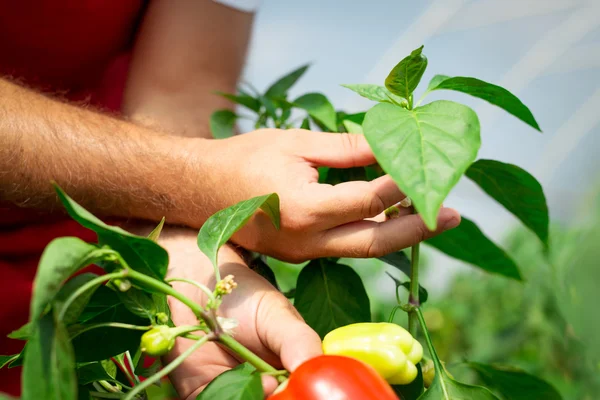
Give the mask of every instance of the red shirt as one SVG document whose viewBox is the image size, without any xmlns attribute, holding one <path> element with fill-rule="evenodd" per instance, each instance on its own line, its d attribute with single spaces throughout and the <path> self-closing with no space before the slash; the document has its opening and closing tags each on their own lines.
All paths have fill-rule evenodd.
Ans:
<svg viewBox="0 0 600 400">
<path fill-rule="evenodd" d="M 9 77 L 37 90 L 63 96 L 70 100 L 81 101 L 106 110 L 119 112 L 127 72 L 130 52 L 136 30 L 145 9 L 145 0 L 0 0 L 0 77 Z M 24 342 L 6 338 L 7 334 L 25 324 L 28 319 L 32 283 L 41 252 L 52 239 L 61 236 L 77 236 L 87 241 L 96 241 L 96 235 L 63 216 L 50 215 L 0 203 L 0 305 L 0 355 L 11 355 L 20 352 Z M 0 369 L 0 391 L 15 395 L 20 395 L 20 368 L 4 369 Z"/>
</svg>

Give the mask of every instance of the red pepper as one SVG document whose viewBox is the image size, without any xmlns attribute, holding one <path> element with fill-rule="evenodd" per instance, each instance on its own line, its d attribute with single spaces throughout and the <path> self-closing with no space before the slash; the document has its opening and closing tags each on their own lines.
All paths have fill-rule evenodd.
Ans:
<svg viewBox="0 0 600 400">
<path fill-rule="evenodd" d="M 270 396 L 267 400 L 399 400 L 389 385 L 373 368 L 358 360 L 344 356 L 330 355 L 323 355 L 309 360 L 298 367 L 291 375 L 285 388 L 279 392 Z"/>
</svg>

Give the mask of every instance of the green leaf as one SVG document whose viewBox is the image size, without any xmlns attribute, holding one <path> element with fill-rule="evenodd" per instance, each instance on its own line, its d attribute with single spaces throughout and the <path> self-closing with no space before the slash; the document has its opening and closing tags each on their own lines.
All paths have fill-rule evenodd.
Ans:
<svg viewBox="0 0 600 400">
<path fill-rule="evenodd" d="M 348 133 L 357 134 L 362 134 L 364 133 L 361 125 L 353 122 L 349 120 L 344 120 L 343 123 L 344 127 Z"/>
<path fill-rule="evenodd" d="M 432 90 L 441 82 L 451 77 L 444 75 L 435 75 L 430 81 L 426 92 L 428 92 Z"/>
<path fill-rule="evenodd" d="M 518 267 L 508 254 L 500 248 L 488 238 L 483 233 L 475 223 L 463 216 L 460 225 L 433 238 L 429 239 L 425 242 L 450 256 L 474 265 L 484 270 L 518 280 L 522 280 Z"/>
<path fill-rule="evenodd" d="M 0 355 L 0 369 L 3 368 L 14 361 L 18 358 L 19 358 L 19 354 L 14 354 L 16 355 Z"/>
<path fill-rule="evenodd" d="M 156 306 L 150 295 L 143 291 L 134 287 L 132 287 L 125 292 L 116 292 L 122 303 L 130 312 L 140 317 L 149 319 L 152 322 L 157 312 Z"/>
<path fill-rule="evenodd" d="M 105 257 L 105 251 L 74 237 L 66 237 L 55 239 L 49 243 L 42 254 L 33 286 L 34 287 L 31 302 L 30 321 L 36 321 L 59 291 L 64 281 L 77 271 Z"/>
<path fill-rule="evenodd" d="M 305 118 L 304 118 L 300 127 L 300 129 L 310 130 L 310 121 L 308 117 L 307 117 Z"/>
<path fill-rule="evenodd" d="M 318 120 L 326 126 L 330 131 L 335 132 L 337 131 L 336 114 L 334 107 L 324 95 L 319 93 L 308 93 L 298 98 L 292 102 L 293 106 L 303 109 L 308 112 L 310 116 Z"/>
<path fill-rule="evenodd" d="M 465 364 L 473 369 L 486 386 L 494 388 L 507 400 L 562 400 L 561 396 L 556 389 L 547 382 L 522 370 L 517 368 L 484 364 L 471 362 Z"/>
<path fill-rule="evenodd" d="M 343 120 L 348 120 L 360 125 L 362 125 L 363 122 L 366 114 L 366 112 L 359 112 L 361 113 L 349 114 L 344 115 Z"/>
<path fill-rule="evenodd" d="M 411 52 L 411 54 L 398 63 L 389 74 L 385 81 L 385 85 L 391 92 L 408 100 L 413 91 L 416 89 L 427 66 L 427 58 L 422 54 L 423 46 Z"/>
<path fill-rule="evenodd" d="M 340 183 L 354 181 L 361 181 L 366 180 L 366 171 L 364 167 L 353 167 L 351 168 L 329 168 L 327 174 L 324 178 L 324 182 L 331 185 L 336 185 Z"/>
<path fill-rule="evenodd" d="M 29 322 L 17 329 L 18 330 L 13 331 L 6 336 L 9 338 L 19 340 L 27 340 L 30 336 L 33 324 L 32 322 Z"/>
<path fill-rule="evenodd" d="M 398 269 L 404 273 L 408 278 L 411 273 L 411 265 L 410 261 L 404 252 L 405 251 L 400 251 L 391 253 L 378 258 L 382 261 Z"/>
<path fill-rule="evenodd" d="M 227 242 L 253 215 L 260 207 L 269 217 L 277 229 L 279 229 L 279 198 L 277 194 L 273 193 L 266 195 L 260 196 L 240 202 L 230 207 L 220 211 L 211 216 L 204 224 L 200 230 L 198 235 L 197 242 L 200 249 L 211 261 L 214 267 L 218 269 L 217 256 L 219 248 Z"/>
<path fill-rule="evenodd" d="M 212 134 L 215 139 L 223 139 L 231 137 L 235 135 L 234 129 L 235 123 L 237 119 L 237 115 L 233 111 L 226 109 L 222 109 L 214 112 L 211 115 L 209 123 L 210 129 Z"/>
<path fill-rule="evenodd" d="M 55 184 L 54 186 L 61 202 L 65 207 L 70 216 L 80 224 L 85 227 L 97 233 L 100 245 L 107 245 L 119 253 L 126 261 L 130 267 L 140 272 L 155 278 L 163 279 L 166 273 L 168 264 L 168 254 L 165 249 L 149 239 L 131 234 L 118 227 L 109 226 L 86 210 L 68 196 Z"/>
<path fill-rule="evenodd" d="M 386 274 L 394 281 L 396 285 L 396 290 L 400 287 L 404 287 L 407 291 L 410 291 L 410 281 L 408 281 L 402 282 L 386 271 Z M 428 293 L 426 289 L 420 285 L 419 286 L 419 301 L 421 305 L 427 301 L 428 297 Z"/>
<path fill-rule="evenodd" d="M 89 330 L 78 335 L 72 340 L 77 362 L 87 362 L 104 360 L 128 351 L 134 354 L 139 346 L 141 336 L 144 331 L 110 327 L 102 327 Z M 73 325 L 70 329 L 77 330 L 83 327 L 109 322 L 117 322 L 135 325 L 148 325 L 148 320 L 135 315 L 128 310 L 122 303 L 117 293 L 104 286 L 99 286 L 79 320 L 79 325 Z"/>
<path fill-rule="evenodd" d="M 101 362 L 93 362 L 85 364 L 77 369 L 77 377 L 79 385 L 84 385 L 103 380 L 118 383 L 119 381 L 115 379 L 114 375 L 111 376 L 106 370 Z"/>
<path fill-rule="evenodd" d="M 95 279 L 98 275 L 91 273 L 85 273 L 74 277 L 65 283 L 56 296 L 54 308 L 58 311 L 62 311 L 63 304 L 70 296 L 73 293 L 81 287 L 93 279 Z M 67 326 L 76 322 L 79 317 L 89 302 L 96 290 L 100 285 L 88 290 L 81 294 L 70 304 L 68 309 L 64 313 L 62 322 Z"/>
<path fill-rule="evenodd" d="M 306 71 L 311 65 L 307 64 L 293 71 L 279 79 L 270 86 L 265 93 L 265 97 L 284 97 L 288 91 L 296 82 Z"/>
<path fill-rule="evenodd" d="M 224 372 L 215 378 L 196 398 L 196 400 L 263 400 L 264 394 L 260 376 L 250 364 L 244 363 L 228 371 Z"/>
<path fill-rule="evenodd" d="M 424 391 L 424 385 L 421 364 L 416 365 L 418 372 L 418 374 L 414 381 L 407 385 L 391 385 L 392 388 L 401 400 L 417 400 Z"/>
<path fill-rule="evenodd" d="M 77 400 L 77 382 L 75 372 L 75 366 L 73 350 L 67 333 L 60 321 L 56 321 L 53 313 L 48 313 L 38 320 L 32 333 L 32 337 L 28 343 L 23 372 L 22 395 L 22 400 Z"/>
<path fill-rule="evenodd" d="M 548 247 L 549 221 L 549 214 L 545 196 L 541 185 L 531 174 L 517 166 L 493 160 L 477 160 L 466 172 L 466 176 L 476 183 L 489 195 L 496 200 L 519 219 L 539 237 L 546 247 Z"/>
<path fill-rule="evenodd" d="M 155 242 L 157 242 L 159 238 L 163 228 L 165 221 L 165 217 L 163 217 L 157 226 L 150 233 L 147 237 L 149 239 Z"/>
<path fill-rule="evenodd" d="M 430 355 L 433 360 L 435 368 L 435 377 L 430 387 L 417 399 L 424 400 L 499 400 L 494 394 L 484 387 L 468 385 L 457 381 L 450 377 L 441 362 L 433 345 L 420 308 L 416 308 L 416 312 L 421 328 L 426 340 Z"/>
<path fill-rule="evenodd" d="M 353 91 L 361 96 L 373 101 L 380 102 L 384 102 L 394 104 L 400 104 L 405 98 L 398 96 L 391 92 L 385 87 L 377 85 L 371 84 L 344 84 L 340 85 Z"/>
<path fill-rule="evenodd" d="M 247 94 L 241 94 L 237 95 L 221 92 L 216 92 L 214 93 L 225 98 L 237 104 L 239 104 L 257 113 L 259 112 L 261 104 L 259 100 Z"/>
<path fill-rule="evenodd" d="M 413 204 L 430 230 L 435 230 L 437 226 L 437 216 L 443 201 L 475 159 L 480 145 L 480 130 L 478 118 L 473 110 L 463 105 L 448 101 L 436 101 L 410 111 L 388 103 L 379 103 L 367 112 L 363 125 L 365 136 L 379 164 L 394 180 L 405 194 L 412 199 Z"/>
<path fill-rule="evenodd" d="M 429 86 L 428 91 L 444 89 L 452 90 L 462 92 L 484 100 L 503 109 L 535 129 L 541 132 L 540 128 L 529 108 L 522 103 L 516 96 L 507 90 L 499 86 L 471 77 L 455 77 L 435 76 Z"/>
<path fill-rule="evenodd" d="M 351 267 L 333 262 L 326 259 L 317 259 L 312 261 L 302 269 L 298 277 L 296 289 L 294 305 L 303 317 L 308 325 L 312 327 L 322 338 L 333 329 L 353 323 L 371 321 L 370 302 L 362 281 L 359 276 Z"/>
</svg>

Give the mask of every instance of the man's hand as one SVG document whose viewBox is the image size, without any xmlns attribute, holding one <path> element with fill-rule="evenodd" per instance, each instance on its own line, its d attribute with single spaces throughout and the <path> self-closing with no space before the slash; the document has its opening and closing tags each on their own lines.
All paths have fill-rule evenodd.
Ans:
<svg viewBox="0 0 600 400">
<path fill-rule="evenodd" d="M 265 214 L 258 213 L 248 225 L 234 236 L 233 240 L 246 248 L 287 261 L 298 262 L 320 257 L 376 257 L 408 247 L 458 225 L 461 216 L 452 209 L 442 209 L 438 219 L 438 229 L 435 233 L 428 230 L 419 216 L 411 214 L 411 210 L 405 208 L 399 218 L 387 221 L 381 216 L 385 209 L 401 201 L 405 197 L 388 175 L 370 182 L 362 181 L 344 183 L 333 186 L 318 183 L 317 166 L 345 168 L 374 164 L 376 161 L 363 135 L 321 133 L 295 129 L 286 131 L 267 129 L 211 143 L 214 150 L 203 152 L 209 157 L 204 163 L 214 160 L 215 166 L 205 180 L 215 182 L 215 186 L 203 203 L 214 211 L 255 196 L 276 192 L 281 199 L 281 230 L 276 230 Z"/>
<path fill-rule="evenodd" d="M 234 318 L 240 323 L 234 331 L 234 337 L 245 346 L 275 367 L 293 370 L 305 360 L 322 353 L 320 338 L 302 319 L 289 301 L 264 279 L 247 267 L 237 253 L 230 246 L 224 246 L 219 253 L 221 276 L 232 274 L 238 285 L 231 295 L 227 295 L 217 314 L 223 317 Z M 239 364 L 240 361 L 215 343 L 209 342 L 192 355 L 171 374 L 171 379 L 181 399 L 193 400 L 202 389 L 219 374 Z M 183 229 L 169 228 L 159 242 L 169 251 L 170 259 L 169 277 L 183 277 L 214 286 L 214 277 L 210 262 L 197 248 L 195 231 Z M 196 319 L 192 312 L 184 305 L 176 300 L 169 298 L 173 321 L 177 325 L 194 324 Z M 205 302 L 205 297 L 199 289 L 186 283 L 174 282 L 173 286 L 180 292 L 201 303 Z M 175 358 L 193 344 L 191 340 L 178 338 L 174 350 L 165 358 L 167 362 Z M 277 385 L 273 377 L 264 377 L 263 384 L 266 393 L 272 392 Z"/>
</svg>

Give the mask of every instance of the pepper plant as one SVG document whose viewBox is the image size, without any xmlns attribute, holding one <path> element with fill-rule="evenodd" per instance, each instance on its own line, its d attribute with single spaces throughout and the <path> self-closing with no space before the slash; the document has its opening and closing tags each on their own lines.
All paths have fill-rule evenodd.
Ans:
<svg viewBox="0 0 600 400">
<path fill-rule="evenodd" d="M 197 399 L 263 399 L 260 374 L 274 375 L 283 384 L 273 399 L 326 399 L 311 383 L 328 379 L 328 385 L 352 398 L 451 399 L 560 399 L 558 393 L 549 384 L 520 370 L 468 361 L 465 365 L 475 369 L 485 387 L 456 382 L 437 355 L 421 311 L 429 293 L 419 283 L 419 244 L 412 247 L 409 258 L 401 251 L 380 258 L 407 276 L 406 282 L 393 277 L 398 304 L 387 323 L 372 323 L 369 296 L 357 272 L 337 259 L 312 259 L 299 273 L 295 289 L 286 293 L 307 322 L 323 338 L 325 355 L 309 361 L 292 374 L 277 370 L 234 339 L 235 322 L 219 317 L 221 300 L 237 287 L 233 276 L 219 276 L 217 250 L 260 208 L 279 227 L 279 197 L 274 193 L 246 200 L 220 211 L 208 219 L 198 234 L 198 245 L 215 266 L 216 287 L 208 288 L 201 283 L 167 275 L 168 253 L 156 243 L 163 222 L 147 238 L 133 235 L 117 227 L 109 226 L 81 207 L 56 185 L 57 194 L 71 217 L 98 234 L 98 244 L 89 244 L 75 238 L 59 238 L 50 243 L 42 256 L 35 280 L 29 323 L 9 336 L 27 341 L 21 353 L 0 358 L 1 367 L 23 365 L 22 399 L 147 399 L 146 390 L 178 367 L 184 359 L 210 341 L 221 344 L 246 362 L 213 380 Z M 519 167 L 494 160 L 476 159 L 480 143 L 480 126 L 476 113 L 464 104 L 443 100 L 422 104 L 426 95 L 435 90 L 454 90 L 478 97 L 503 109 L 539 131 L 539 127 L 529 109 L 508 90 L 474 78 L 436 75 L 418 101 L 413 97 L 428 63 L 421 46 L 392 69 L 383 86 L 359 84 L 344 86 L 378 103 L 366 112 L 350 114 L 336 110 L 322 93 L 309 93 L 292 100 L 287 93 L 309 66 L 303 66 L 275 82 L 262 94 L 247 84 L 236 94 L 218 93 L 254 113 L 255 117 L 218 109 L 211 117 L 210 125 L 215 138 L 223 139 L 232 135 L 237 118 L 254 118 L 256 127 L 317 129 L 329 132 L 364 134 L 377 159 L 377 165 L 347 169 L 320 168 L 320 181 L 333 184 L 351 180 L 370 180 L 388 173 L 408 198 L 385 212 L 392 219 L 401 207 L 410 207 L 434 230 L 441 203 L 464 174 L 524 223 L 548 249 L 548 211 L 542 188 L 534 177 Z M 463 217 L 460 226 L 424 243 L 488 272 L 520 281 L 519 267 L 504 251 L 485 236 L 475 223 Z M 160 358 L 172 348 L 176 338 L 195 341 L 193 346 L 162 368 L 143 368 L 144 354 Z M 198 319 L 196 325 L 173 326 L 165 296 L 171 296 L 186 305 Z M 169 282 L 180 280 L 202 289 L 209 301 L 202 306 L 175 290 Z M 253 267 L 277 287 L 277 279 L 264 256 L 257 255 Z M 397 310 L 408 312 L 409 322 L 406 330 L 392 323 Z M 104 268 L 104 274 L 78 273 L 92 263 Z M 506 395 L 508 389 L 518 384 L 523 388 L 518 396 Z M 399 288 L 407 288 L 409 297 L 402 302 Z M 414 340 L 422 336 L 425 346 Z"/>
</svg>

